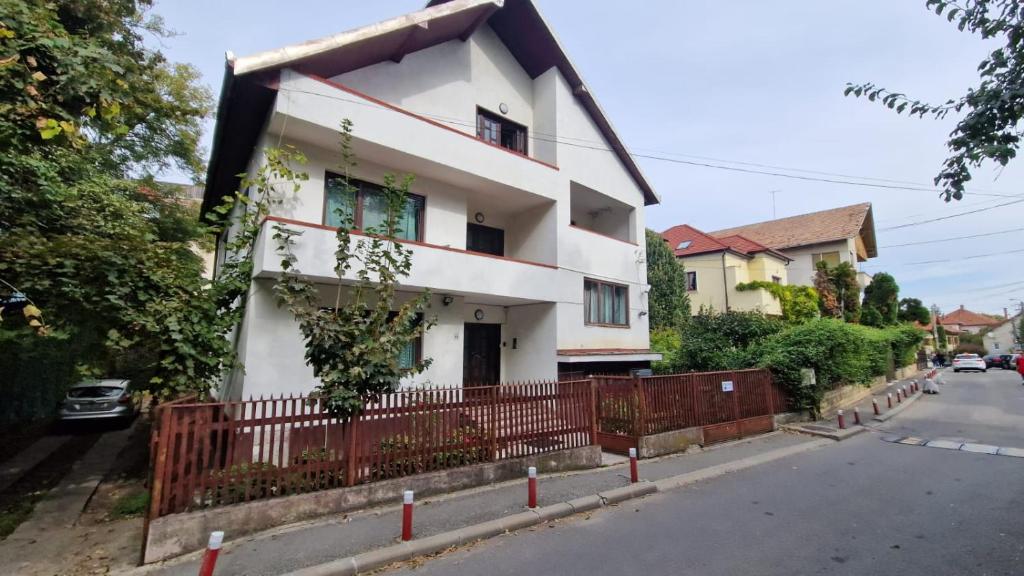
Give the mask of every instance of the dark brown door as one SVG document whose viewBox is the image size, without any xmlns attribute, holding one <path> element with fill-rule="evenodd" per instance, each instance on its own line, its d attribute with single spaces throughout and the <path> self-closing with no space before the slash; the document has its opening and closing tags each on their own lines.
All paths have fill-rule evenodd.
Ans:
<svg viewBox="0 0 1024 576">
<path fill-rule="evenodd" d="M 464 386 L 497 385 L 500 375 L 500 324 L 490 324 L 466 323 L 464 329 Z"/>
</svg>

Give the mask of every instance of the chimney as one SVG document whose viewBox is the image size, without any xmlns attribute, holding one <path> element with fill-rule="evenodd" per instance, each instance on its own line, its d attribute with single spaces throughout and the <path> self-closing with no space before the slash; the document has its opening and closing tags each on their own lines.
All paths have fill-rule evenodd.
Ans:
<svg viewBox="0 0 1024 576">
<path fill-rule="evenodd" d="M 960 310 L 964 310 L 965 308 L 963 304 L 960 305 Z"/>
</svg>

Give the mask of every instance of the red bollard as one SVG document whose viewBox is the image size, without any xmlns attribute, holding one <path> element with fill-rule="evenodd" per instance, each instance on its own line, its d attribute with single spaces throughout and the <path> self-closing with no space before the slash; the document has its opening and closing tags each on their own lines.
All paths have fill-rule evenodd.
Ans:
<svg viewBox="0 0 1024 576">
<path fill-rule="evenodd" d="M 223 540 L 224 531 L 215 531 L 210 533 L 207 548 L 203 556 L 199 572 L 199 576 L 212 576 Z"/>
<path fill-rule="evenodd" d="M 872 400 L 872 404 L 874 415 L 880 415 L 880 411 L 877 399 L 873 398 Z"/>
<path fill-rule="evenodd" d="M 887 406 L 890 410 L 893 406 L 892 399 L 892 395 L 891 393 L 887 393 Z"/>
<path fill-rule="evenodd" d="M 528 467 L 528 507 L 532 509 L 537 507 L 537 474 L 536 467 Z"/>
<path fill-rule="evenodd" d="M 896 396 L 897 402 L 898 404 L 902 402 L 902 398 L 900 389 L 897 389 L 896 392 Z"/>
<path fill-rule="evenodd" d="M 403 508 L 402 531 L 402 541 L 410 541 L 412 537 L 413 504 L 414 500 L 414 494 L 412 490 L 406 490 L 403 494 Z"/>
<path fill-rule="evenodd" d="M 846 425 L 844 415 L 844 411 L 839 409 L 837 414 L 838 420 L 838 425 L 839 429 L 846 429 Z"/>
<path fill-rule="evenodd" d="M 854 415 L 854 419 L 855 425 L 860 425 L 862 424 L 858 407 L 854 407 L 853 411 Z"/>
<path fill-rule="evenodd" d="M 904 400 L 908 398 L 907 390 L 907 388 L 906 386 L 902 386 L 901 388 Z"/>
<path fill-rule="evenodd" d="M 631 483 L 636 483 L 639 481 L 637 459 L 637 448 L 629 448 L 630 472 L 630 479 Z"/>
</svg>

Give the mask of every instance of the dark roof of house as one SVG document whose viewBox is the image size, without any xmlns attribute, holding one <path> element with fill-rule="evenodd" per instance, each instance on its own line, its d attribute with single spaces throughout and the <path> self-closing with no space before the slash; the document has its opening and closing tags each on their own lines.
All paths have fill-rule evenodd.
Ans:
<svg viewBox="0 0 1024 576">
<path fill-rule="evenodd" d="M 861 236 L 869 257 L 877 257 L 877 251 L 871 203 L 862 203 L 853 205 L 720 230 L 709 233 L 714 237 L 721 238 L 738 234 L 775 249 L 780 250 L 829 242 Z"/>
<path fill-rule="evenodd" d="M 661 235 L 666 240 L 677 257 L 683 257 L 723 251 L 729 251 L 748 258 L 754 254 L 765 252 L 783 260 L 790 261 L 789 257 L 782 253 L 740 235 L 735 235 L 719 238 L 713 237 L 691 226 L 684 224 L 675 226 L 665 231 Z M 688 242 L 685 248 L 679 248 L 682 244 Z"/>
<path fill-rule="evenodd" d="M 465 40 L 484 22 L 490 26 L 532 79 L 556 66 L 619 160 L 644 194 L 646 205 L 659 203 L 658 197 L 621 141 L 591 92 L 531 0 L 430 0 L 423 10 L 328 37 L 236 59 L 228 54 L 218 109 L 210 162 L 208 168 L 203 211 L 207 211 L 220 201 L 213 195 L 237 188 L 237 175 L 245 170 L 263 122 L 277 92 L 277 72 L 286 68 L 325 77 L 331 77 L 387 60 L 400 61 L 404 55 L 455 39 Z"/>
</svg>

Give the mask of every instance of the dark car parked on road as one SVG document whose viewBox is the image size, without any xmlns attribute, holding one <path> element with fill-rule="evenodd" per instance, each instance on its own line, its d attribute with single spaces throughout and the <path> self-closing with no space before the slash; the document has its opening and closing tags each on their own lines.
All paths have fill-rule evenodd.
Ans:
<svg viewBox="0 0 1024 576">
<path fill-rule="evenodd" d="M 1006 363 L 1008 356 L 1004 355 L 994 354 L 990 354 L 983 357 L 987 368 L 1006 368 Z"/>
</svg>

